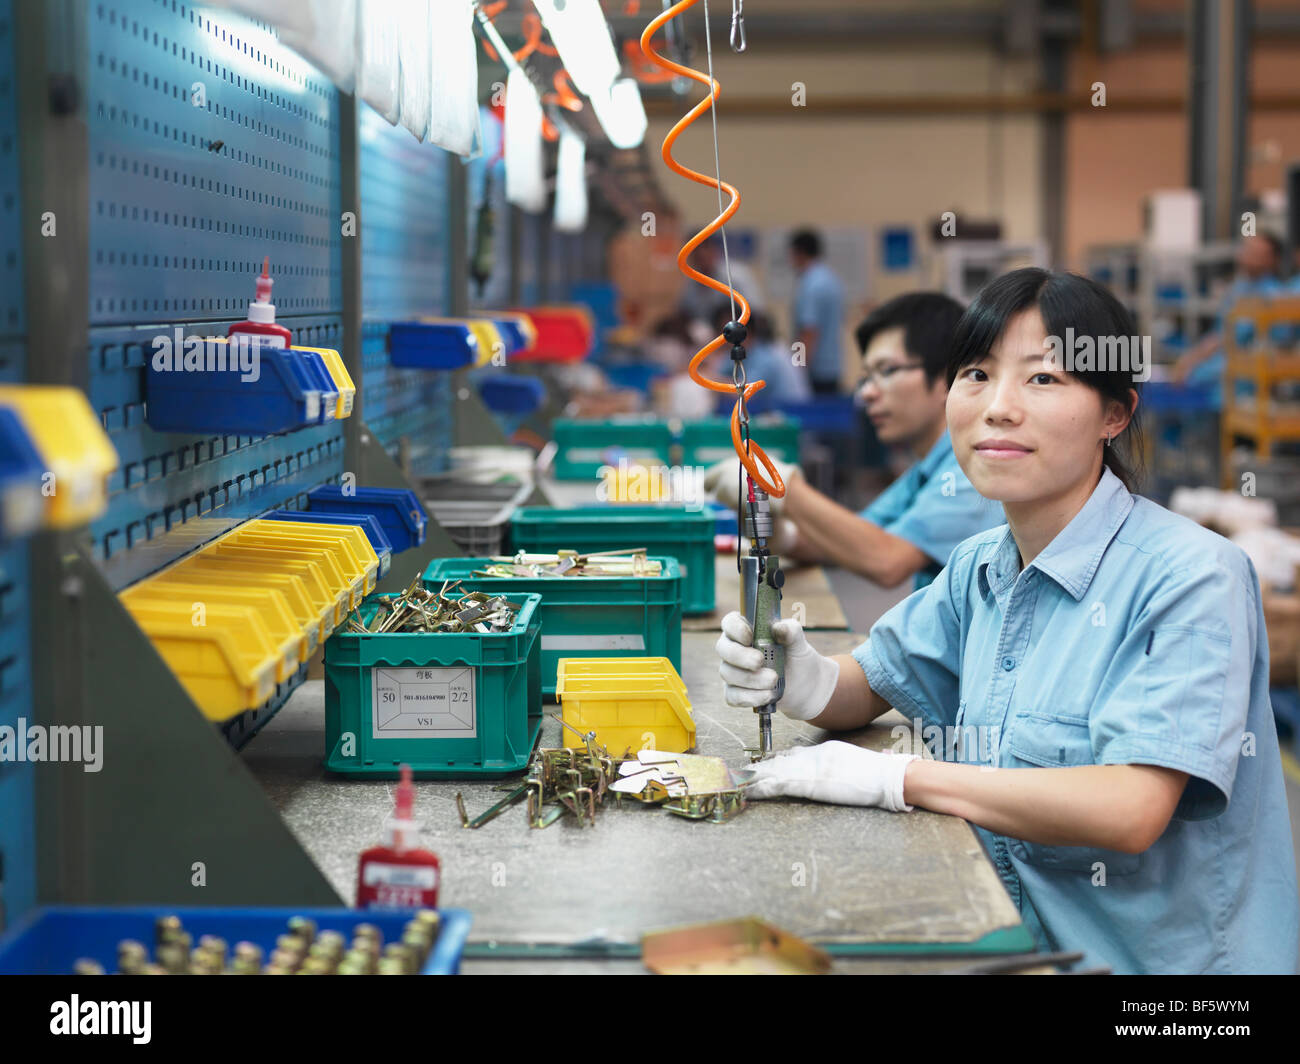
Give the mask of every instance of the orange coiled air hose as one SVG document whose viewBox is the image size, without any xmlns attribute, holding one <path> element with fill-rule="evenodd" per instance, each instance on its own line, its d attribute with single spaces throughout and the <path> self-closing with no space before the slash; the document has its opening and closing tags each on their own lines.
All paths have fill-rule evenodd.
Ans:
<svg viewBox="0 0 1300 1064">
<path fill-rule="evenodd" d="M 696 4 L 700 0 L 680 0 L 649 23 L 640 38 L 641 50 L 648 59 L 663 69 L 688 78 L 709 88 L 709 94 L 676 123 L 663 140 L 662 154 L 665 164 L 675 173 L 697 183 L 723 190 L 731 200 L 718 216 L 685 244 L 678 253 L 677 263 L 683 274 L 723 295 L 735 297 L 742 308 L 738 320 L 743 326 L 750 319 L 750 307 L 743 295 L 691 266 L 688 259 L 698 246 L 723 227 L 739 208 L 741 198 L 737 188 L 717 177 L 711 177 L 681 165 L 671 154 L 676 140 L 688 127 L 713 106 L 720 93 L 720 85 L 717 80 L 665 57 L 651 46 L 651 39 L 667 22 Z M 757 443 L 742 437 L 742 399 L 738 396 L 731 420 L 732 440 L 741 462 L 751 479 L 769 495 L 779 498 L 785 496 L 785 486 L 777 468 Z M 732 393 L 737 389 L 733 383 L 710 380 L 702 376 L 698 368 L 707 357 L 726 345 L 725 337 L 720 334 L 693 357 L 689 366 L 689 374 L 698 385 L 717 392 Z M 747 382 L 743 390 L 743 401 L 747 402 L 755 393 L 765 387 L 765 380 Z M 770 477 L 770 482 L 758 471 L 760 462 Z"/>
</svg>

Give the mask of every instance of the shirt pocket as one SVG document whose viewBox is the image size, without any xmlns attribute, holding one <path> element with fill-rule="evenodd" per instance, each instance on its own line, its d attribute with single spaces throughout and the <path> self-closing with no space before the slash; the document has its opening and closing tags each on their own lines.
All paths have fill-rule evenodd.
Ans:
<svg viewBox="0 0 1300 1064">
<path fill-rule="evenodd" d="M 1033 767 L 1060 768 L 1095 764 L 1088 717 L 1030 711 L 1016 715 L 1013 734 L 1009 737 L 1007 765 L 1013 767 Z M 1102 864 L 1107 876 L 1130 874 L 1138 870 L 1142 862 L 1142 854 L 1130 854 L 1098 847 L 1046 845 L 1008 837 L 1008 846 L 1014 857 L 1041 868 L 1093 873 Z"/>
</svg>

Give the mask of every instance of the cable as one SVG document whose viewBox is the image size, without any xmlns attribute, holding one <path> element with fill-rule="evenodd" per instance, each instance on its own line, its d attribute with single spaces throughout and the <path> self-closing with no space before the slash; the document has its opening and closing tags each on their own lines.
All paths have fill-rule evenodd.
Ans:
<svg viewBox="0 0 1300 1064">
<path fill-rule="evenodd" d="M 711 177 L 683 166 L 672 156 L 672 148 L 678 137 L 707 110 L 713 110 L 721 87 L 711 72 L 711 45 L 709 76 L 675 62 L 655 50 L 651 44 L 654 35 L 670 21 L 696 4 L 700 0 L 680 0 L 649 23 L 640 38 L 641 50 L 657 66 L 708 87 L 710 93 L 675 124 L 664 139 L 661 153 L 665 163 L 674 173 L 700 184 L 718 189 L 720 204 L 723 190 L 731 199 L 714 220 L 686 242 L 677 255 L 678 269 L 686 276 L 739 303 L 742 312 L 734 320 L 745 326 L 750 316 L 750 306 L 743 294 L 694 268 L 687 260 L 702 242 L 723 228 L 740 206 L 740 195 L 737 189 L 717 176 Z M 785 485 L 775 465 L 758 443 L 749 438 L 746 402 L 766 385 L 764 380 L 758 380 L 741 384 L 713 381 L 702 376 L 699 368 L 705 359 L 728 343 L 720 334 L 693 357 L 688 368 L 689 375 L 699 386 L 721 393 L 738 393 L 731 420 L 732 440 L 742 465 L 753 481 L 770 496 L 785 497 Z M 772 480 L 766 479 L 758 469 L 760 463 Z M 714 127 L 715 163 L 717 159 L 716 123 Z"/>
</svg>

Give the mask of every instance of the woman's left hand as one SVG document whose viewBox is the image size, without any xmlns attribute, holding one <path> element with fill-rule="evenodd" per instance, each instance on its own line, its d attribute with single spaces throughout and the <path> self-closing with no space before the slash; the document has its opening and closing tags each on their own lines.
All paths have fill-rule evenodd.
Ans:
<svg viewBox="0 0 1300 1064">
<path fill-rule="evenodd" d="M 877 807 L 893 811 L 909 811 L 913 808 L 904 802 L 904 779 L 907 766 L 917 756 L 867 750 L 842 741 L 829 741 L 815 746 L 797 748 L 752 766 L 744 792 L 747 798 L 761 799 L 781 796 L 800 797 L 829 803 Z"/>
</svg>

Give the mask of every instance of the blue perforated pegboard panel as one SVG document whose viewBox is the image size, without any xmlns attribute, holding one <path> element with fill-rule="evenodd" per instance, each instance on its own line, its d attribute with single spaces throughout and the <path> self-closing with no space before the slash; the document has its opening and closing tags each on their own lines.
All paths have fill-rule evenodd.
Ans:
<svg viewBox="0 0 1300 1064">
<path fill-rule="evenodd" d="M 13 383 L 23 380 L 25 318 L 19 204 L 20 173 L 18 164 L 16 75 L 11 0 L 0 0 L 0 382 Z M 23 542 L 0 548 L 0 727 L 19 729 L 20 720 L 34 723 L 31 705 L 30 611 L 28 549 Z M 0 759 L 0 853 L 4 866 L 0 897 L 10 923 L 31 908 L 36 902 L 34 764 Z"/>
<path fill-rule="evenodd" d="M 310 65 L 279 44 L 272 30 L 237 16 L 171 0 L 97 0 L 86 5 L 89 52 L 88 102 L 90 165 L 90 318 L 93 325 L 242 317 L 264 256 L 269 256 L 275 281 L 274 300 L 281 316 L 342 312 L 338 91 Z"/>
<path fill-rule="evenodd" d="M 89 396 L 119 454 L 121 466 L 111 479 L 108 511 L 90 528 L 92 554 L 116 590 L 194 550 L 238 522 L 342 475 L 344 439 L 340 422 L 265 438 L 155 433 L 145 424 L 144 367 L 155 338 L 181 327 L 186 335 L 223 335 L 231 322 L 244 318 L 264 256 L 270 257 L 278 319 L 303 344 L 340 347 L 342 334 L 341 233 L 339 95 L 326 78 L 276 40 L 273 29 L 230 13 L 170 0 L 108 0 L 87 4 L 90 250 Z"/>
<path fill-rule="evenodd" d="M 410 471 L 417 476 L 434 474 L 445 471 L 450 463 L 448 453 L 454 435 L 452 377 L 447 372 L 392 369 L 387 350 L 388 322 L 365 322 L 362 331 L 362 353 L 366 424 L 394 460 L 401 460 L 401 437 L 406 436 Z"/>
<path fill-rule="evenodd" d="M 401 438 L 406 437 L 408 466 L 414 475 L 427 475 L 445 470 L 452 437 L 450 382 L 447 373 L 392 369 L 386 349 L 388 326 L 393 321 L 446 312 L 449 304 L 447 154 L 438 148 L 418 143 L 405 129 L 390 126 L 368 107 L 359 109 L 363 312 L 362 385 L 365 424 L 394 459 L 401 457 Z"/>
<path fill-rule="evenodd" d="M 31 710 L 30 637 L 27 545 L 19 543 L 0 550 L 0 726 L 20 730 L 20 720 L 35 724 Z M 34 767 L 30 761 L 0 760 L 0 852 L 4 858 L 4 877 L 0 893 L 10 922 L 36 903 L 35 858 Z"/>
<path fill-rule="evenodd" d="M 447 153 L 431 145 L 419 143 L 405 128 L 391 126 L 368 106 L 359 108 L 359 131 L 362 202 L 361 222 L 363 289 L 363 315 L 366 320 L 400 320 L 417 315 L 443 312 L 449 301 L 447 259 L 448 220 Z"/>
<path fill-rule="evenodd" d="M 20 208 L 19 202 L 20 176 L 18 161 L 17 100 L 12 10 L 12 0 L 0 0 L 0 338 L 17 338 L 25 333 L 24 288 L 22 270 Z M 0 380 L 21 381 L 23 371 L 18 344 L 4 344 L 0 339 Z"/>
<path fill-rule="evenodd" d="M 108 512 L 91 525 L 93 554 L 116 590 L 175 560 L 240 521 L 294 499 L 316 485 L 339 477 L 343 470 L 343 433 L 340 421 L 276 436 L 193 436 L 154 432 L 144 423 L 144 367 L 153 350 L 153 338 L 161 333 L 158 325 L 92 329 L 90 359 L 90 399 L 118 453 L 121 467 L 110 478 Z M 342 318 L 284 318 L 298 344 L 339 348 L 341 342 Z M 227 323 L 186 326 L 185 335 L 224 334 Z"/>
</svg>

